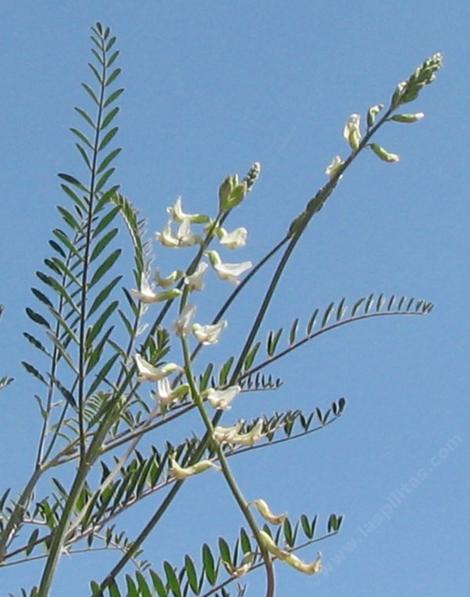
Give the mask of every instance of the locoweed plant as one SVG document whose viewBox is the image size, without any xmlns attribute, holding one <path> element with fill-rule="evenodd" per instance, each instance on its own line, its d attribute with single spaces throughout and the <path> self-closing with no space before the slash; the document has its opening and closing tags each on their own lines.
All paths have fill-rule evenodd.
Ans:
<svg viewBox="0 0 470 597">
<path fill-rule="evenodd" d="M 31 474 L 18 496 L 5 489 L 0 498 L 0 566 L 5 567 L 40 559 L 44 564 L 36 587 L 20 590 L 23 596 L 49 596 L 63 554 L 108 549 L 118 553 L 114 567 L 90 582 L 90 595 L 174 595 L 227 596 L 230 589 L 244 595 L 244 578 L 259 568 L 265 576 L 265 595 L 275 595 L 275 567 L 289 565 L 294 573 L 315 575 L 322 570 L 321 554 L 309 553 L 304 561 L 298 549 L 316 545 L 339 532 L 343 516 L 334 513 L 322 521 L 310 512 L 293 521 L 284 513 L 272 513 L 268 494 L 249 500 L 231 468 L 231 457 L 306 436 L 337 421 L 347 405 L 343 397 L 324 410 L 260 413 L 255 419 L 226 426 L 222 417 L 242 393 L 277 391 L 282 381 L 266 371 L 270 365 L 322 334 L 355 321 L 379 317 L 425 315 L 431 311 L 432 303 L 402 296 L 366 295 L 347 304 L 345 297 L 313 312 L 302 327 L 298 318 L 286 329 L 277 329 L 260 338 L 260 328 L 293 252 L 315 214 L 322 209 L 355 160 L 367 149 L 389 164 L 400 158 L 375 141 L 383 125 L 418 122 L 424 114 L 407 112 L 408 106 L 435 77 L 441 66 L 441 54 L 433 55 L 395 89 L 389 103 L 370 106 L 362 125 L 360 114 L 351 114 L 344 127 L 345 156 L 335 156 L 326 169 L 326 181 L 257 264 L 228 257 L 247 242 L 247 228 L 230 228 L 231 212 L 244 209 L 248 194 L 256 192 L 262 166 L 256 161 L 244 176 L 230 175 L 220 185 L 212 214 L 187 213 L 180 197 L 167 210 L 167 217 L 151 242 L 146 237 L 146 225 L 133 203 L 119 192 L 113 163 L 122 150 L 117 145 L 121 71 L 115 36 L 98 22 L 92 29 L 91 83 L 83 83 L 89 108 L 75 108 L 84 127 L 71 129 L 84 169 L 83 176 L 59 174 L 66 201 L 59 209 L 62 225 L 51 232 L 50 253 L 32 291 L 37 302 L 26 310 L 33 327 L 23 335 L 37 352 L 37 358 L 22 363 L 37 385 L 35 396 L 42 424 Z M 203 545 L 201 560 L 184 553 L 177 564 L 148 562 L 143 555 L 146 540 L 170 510 L 174 499 L 194 475 L 221 474 L 246 522 L 238 537 L 218 540 L 218 546 Z M 223 344 L 231 303 L 243 299 L 243 289 L 268 261 L 279 259 L 258 306 L 252 306 L 253 323 L 247 327 L 244 342 L 226 362 L 216 362 L 214 344 Z M 120 527 L 120 516 L 154 493 L 160 501 L 151 518 L 139 521 L 140 531 L 130 538 Z M 207 276 L 217 276 L 228 295 L 211 321 L 198 318 L 198 308 L 204 300 L 204 283 Z M 189 430 L 186 440 L 171 444 L 167 426 L 194 411 L 204 425 L 201 435 Z M 152 241 L 179 255 L 179 269 L 169 272 L 162 257 L 160 271 L 152 268 Z M 119 243 L 124 233 L 129 235 L 133 261 L 124 256 Z M 118 269 L 132 263 L 133 288 L 128 287 Z M 212 360 L 205 368 L 198 367 L 198 355 L 205 350 Z M 137 448 L 150 433 L 155 446 Z M 0 378 L 0 390 L 12 384 L 11 377 Z"/>
</svg>

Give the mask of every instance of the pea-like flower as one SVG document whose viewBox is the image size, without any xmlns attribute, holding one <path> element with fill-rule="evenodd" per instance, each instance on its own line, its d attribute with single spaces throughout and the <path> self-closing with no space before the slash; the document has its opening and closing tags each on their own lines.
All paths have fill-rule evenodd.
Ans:
<svg viewBox="0 0 470 597">
<path fill-rule="evenodd" d="M 236 434 L 231 438 L 230 443 L 238 445 L 248 446 L 252 446 L 263 437 L 266 435 L 263 431 L 263 419 L 259 419 L 249 432 L 242 434 Z"/>
<path fill-rule="evenodd" d="M 192 329 L 194 335 L 198 341 L 204 345 L 212 345 L 218 343 L 220 335 L 227 325 L 227 321 L 223 320 L 215 324 L 209 325 L 203 325 L 196 323 L 193 324 Z"/>
<path fill-rule="evenodd" d="M 221 444 L 227 443 L 231 443 L 232 438 L 237 435 L 243 426 L 244 422 L 243 419 L 233 426 L 228 427 L 216 426 L 213 432 L 213 439 Z"/>
<path fill-rule="evenodd" d="M 234 399 L 241 391 L 241 386 L 235 385 L 227 388 L 223 390 L 218 390 L 214 388 L 209 388 L 204 392 L 204 396 L 215 409 L 220 410 L 229 410 L 231 407 L 231 403 Z"/>
<path fill-rule="evenodd" d="M 328 166 L 325 171 L 326 174 L 330 179 L 336 176 L 342 167 L 344 163 L 340 156 L 336 155 L 332 160 Z"/>
<path fill-rule="evenodd" d="M 353 151 L 357 150 L 360 144 L 361 139 L 360 126 L 360 114 L 352 114 L 349 119 L 345 125 L 343 133 L 345 139 L 348 143 Z"/>
<path fill-rule="evenodd" d="M 241 275 L 246 271 L 252 267 L 252 262 L 248 261 L 239 263 L 223 263 L 217 251 L 213 250 L 206 253 L 210 260 L 211 264 L 218 275 L 221 279 L 230 281 L 235 284 L 239 284 Z"/>
<path fill-rule="evenodd" d="M 134 356 L 137 367 L 140 381 L 153 381 L 155 382 L 163 379 L 173 373 L 183 371 L 183 367 L 171 362 L 155 367 L 145 360 L 139 353 Z"/>
<path fill-rule="evenodd" d="M 159 270 L 156 270 L 155 278 L 157 285 L 163 288 L 169 288 L 174 284 L 183 276 L 183 272 L 179 270 L 175 270 L 165 277 L 160 276 Z"/>
<path fill-rule="evenodd" d="M 149 282 L 146 274 L 142 274 L 140 288 L 140 290 L 132 289 L 131 292 L 132 296 L 145 304 L 148 304 L 165 301 L 179 296 L 183 293 L 177 289 L 172 289 L 157 293 L 153 289 Z"/>
<path fill-rule="evenodd" d="M 204 286 L 204 276 L 209 264 L 205 262 L 200 262 L 198 265 L 196 270 L 191 274 L 185 277 L 185 282 L 191 291 L 199 291 L 203 290 Z"/>
<path fill-rule="evenodd" d="M 187 336 L 191 332 L 192 326 L 192 319 L 194 318 L 197 308 L 196 306 L 188 303 L 186 304 L 178 318 L 174 323 L 173 327 L 175 332 L 178 336 L 183 337 Z"/>
<path fill-rule="evenodd" d="M 282 524 L 287 517 L 286 513 L 279 515 L 273 514 L 269 506 L 265 500 L 261 499 L 257 499 L 249 503 L 256 507 L 256 508 L 263 518 L 273 525 L 277 525 Z"/>
<path fill-rule="evenodd" d="M 313 562 L 309 563 L 304 562 L 293 553 L 289 553 L 288 557 L 283 561 L 297 570 L 306 574 L 312 575 L 320 572 L 323 567 L 322 562 L 322 558 L 321 553 L 318 553 L 317 558 Z"/>
<path fill-rule="evenodd" d="M 173 233 L 171 220 L 168 221 L 163 231 L 155 233 L 156 239 L 164 246 L 169 248 L 188 247 L 201 243 L 201 237 L 192 233 L 191 227 L 191 223 L 190 219 L 186 218 L 179 225 L 176 234 Z"/>
<path fill-rule="evenodd" d="M 187 467 L 183 467 L 179 465 L 176 461 L 174 456 L 170 456 L 170 476 L 178 480 L 184 480 L 191 476 L 202 473 L 210 468 L 213 468 L 220 471 L 220 468 L 210 460 L 203 460 L 191 466 Z"/>
<path fill-rule="evenodd" d="M 259 535 L 260 533 L 260 538 L 263 545 L 270 553 L 279 559 L 285 561 L 289 556 L 291 552 L 284 550 L 277 546 L 277 545 L 271 536 L 264 530 L 260 530 Z"/>
<path fill-rule="evenodd" d="M 161 406 L 165 408 L 172 405 L 176 401 L 182 398 L 189 393 L 189 388 L 188 384 L 182 384 L 173 389 L 172 388 L 168 378 L 166 377 L 162 379 L 157 381 L 157 390 L 155 394 L 154 394 Z"/>
<path fill-rule="evenodd" d="M 219 232 L 220 236 L 220 244 L 230 249 L 234 249 L 239 248 L 245 246 L 248 234 L 247 229 L 243 227 L 239 227 L 229 233 L 224 228 L 220 228 Z"/>
<path fill-rule="evenodd" d="M 175 222 L 181 223 L 187 220 L 193 223 L 204 223 L 208 221 L 208 216 L 200 214 L 188 214 L 183 211 L 182 206 L 182 198 L 178 197 L 174 205 L 175 206 L 168 207 L 167 211 Z"/>
</svg>

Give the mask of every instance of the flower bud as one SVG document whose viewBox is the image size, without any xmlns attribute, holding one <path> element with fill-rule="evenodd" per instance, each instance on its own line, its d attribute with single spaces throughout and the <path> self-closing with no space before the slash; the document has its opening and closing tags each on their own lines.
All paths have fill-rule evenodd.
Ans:
<svg viewBox="0 0 470 597">
<path fill-rule="evenodd" d="M 371 142 L 370 147 L 379 158 L 383 161 L 390 163 L 398 162 L 400 159 L 399 155 L 389 152 L 379 145 Z"/>
<path fill-rule="evenodd" d="M 343 132 L 344 137 L 350 146 L 353 151 L 356 151 L 359 147 L 361 139 L 360 126 L 360 114 L 352 114 L 349 119 L 345 125 Z"/>
<path fill-rule="evenodd" d="M 331 179 L 338 175 L 338 174 L 341 170 L 344 164 L 344 162 L 341 158 L 340 156 L 335 156 L 332 160 L 328 166 L 325 171 L 326 175 Z M 341 179 L 341 174 L 340 177 Z"/>
<path fill-rule="evenodd" d="M 255 162 L 250 169 L 244 178 L 242 182 L 246 182 L 246 189 L 249 193 L 258 179 L 261 171 L 261 166 L 259 162 Z"/>
<path fill-rule="evenodd" d="M 401 123 L 413 123 L 418 121 L 424 118 L 424 113 L 408 113 L 406 114 L 399 114 L 392 116 L 390 120 Z"/>
<path fill-rule="evenodd" d="M 369 108 L 367 115 L 367 124 L 368 128 L 372 127 L 374 124 L 377 116 L 383 108 L 385 106 L 382 104 L 378 104 Z"/>
</svg>

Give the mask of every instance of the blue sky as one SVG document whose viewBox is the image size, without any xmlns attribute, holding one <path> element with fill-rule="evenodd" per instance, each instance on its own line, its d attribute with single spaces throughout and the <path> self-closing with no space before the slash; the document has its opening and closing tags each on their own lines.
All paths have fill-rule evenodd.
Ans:
<svg viewBox="0 0 470 597">
<path fill-rule="evenodd" d="M 426 298 L 437 305 L 429 317 L 388 318 L 351 325 L 312 342 L 271 369 L 285 381 L 282 390 L 272 395 L 253 395 L 233 413 L 233 417 L 290 408 L 314 409 L 346 395 L 349 404 L 342 419 L 314 436 L 233 462 L 244 492 L 251 497 L 266 497 L 278 511 L 318 513 L 325 521 L 330 511 L 346 515 L 342 534 L 320 545 L 328 573 L 310 579 L 278 565 L 279 595 L 337 597 L 467 595 L 470 578 L 464 563 L 470 528 L 467 511 L 469 443 L 468 386 L 468 144 L 469 130 L 468 41 L 469 3 L 413 2 L 278 1 L 238 2 L 200 0 L 196 2 L 3 2 L 0 22 L 2 205 L 0 244 L 1 302 L 7 308 L 1 323 L 1 372 L 19 378 L 2 396 L 1 466 L 3 482 L 18 487 L 27 474 L 37 432 L 38 412 L 19 362 L 31 354 L 20 333 L 29 326 L 23 309 L 34 302 L 29 290 L 45 256 L 50 230 L 59 223 L 55 205 L 65 202 L 55 176 L 60 170 L 79 174 L 81 166 L 67 128 L 77 123 L 72 107 L 87 103 L 79 84 L 88 79 L 89 27 L 99 19 L 117 34 L 126 93 L 122 101 L 118 182 L 149 221 L 150 233 L 163 226 L 166 206 L 181 194 L 189 211 L 213 212 L 218 186 L 228 173 L 244 173 L 255 160 L 263 164 L 261 181 L 231 222 L 249 228 L 249 243 L 240 255 L 255 262 L 285 231 L 288 224 L 325 180 L 324 170 L 333 155 L 347 153 L 341 130 L 350 113 L 365 113 L 370 105 L 388 101 L 395 86 L 429 55 L 441 50 L 445 66 L 438 78 L 410 108 L 426 113 L 423 121 L 413 126 L 388 124 L 376 139 L 403 158 L 390 166 L 365 153 L 346 174 L 334 196 L 304 236 L 269 314 L 271 327 L 288 326 L 296 316 L 307 320 L 313 308 L 345 296 L 350 300 L 371 292 L 398 293 Z M 220 533 L 234 538 L 241 520 L 220 478 L 189 483 L 176 502 L 174 515 L 164 522 L 147 555 L 156 567 L 164 557 L 178 565 L 184 552 L 197 554 L 201 542 L 215 543 Z M 114 554 L 64 561 L 53 597 L 85 595 L 90 570 L 109 570 Z M 234 339 L 253 317 L 248 307 L 256 305 L 264 277 L 247 293 L 244 304 L 229 315 Z M 40 567 L 5 570 L 0 577 L 2 595 L 34 582 Z M 263 577 L 248 577 L 248 595 L 262 595 Z M 134 515 L 129 525 L 140 529 L 140 518 L 157 504 L 156 500 Z M 156 262 L 167 256 L 156 249 Z M 312 547 L 303 556 L 314 559 Z"/>
</svg>

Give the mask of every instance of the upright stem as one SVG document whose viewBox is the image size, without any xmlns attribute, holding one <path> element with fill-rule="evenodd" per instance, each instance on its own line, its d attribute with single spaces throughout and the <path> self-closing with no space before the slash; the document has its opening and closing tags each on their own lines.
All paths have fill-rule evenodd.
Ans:
<svg viewBox="0 0 470 597">
<path fill-rule="evenodd" d="M 87 222 L 85 236 L 85 247 L 81 286 L 79 340 L 80 344 L 79 348 L 78 379 L 78 419 L 80 443 L 80 459 L 82 464 L 85 457 L 86 446 L 85 441 L 84 415 L 86 363 L 86 331 L 87 309 L 88 281 L 89 260 L 90 256 L 94 205 L 95 187 L 98 155 L 99 151 L 100 131 L 102 119 L 105 89 L 106 73 L 106 54 L 104 44 L 104 40 L 102 40 L 101 56 L 102 60 L 101 85 L 92 158 L 90 186 L 88 204 Z"/>
</svg>

